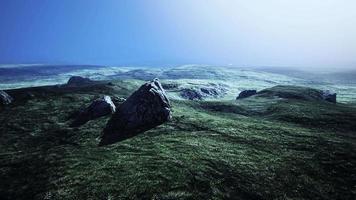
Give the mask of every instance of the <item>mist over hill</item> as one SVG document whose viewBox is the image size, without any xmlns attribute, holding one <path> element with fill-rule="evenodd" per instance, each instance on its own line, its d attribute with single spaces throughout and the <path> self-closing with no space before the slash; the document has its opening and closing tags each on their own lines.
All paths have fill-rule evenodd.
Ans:
<svg viewBox="0 0 356 200">
<path fill-rule="evenodd" d="M 311 86 L 326 90 L 331 90 L 337 92 L 341 101 L 354 101 L 353 96 L 356 92 L 355 84 L 354 73 L 345 72 L 321 73 L 303 71 L 294 69 L 266 67 L 252 68 L 228 66 L 194 65 L 185 65 L 173 67 L 148 67 L 132 66 L 128 67 L 112 66 L 82 65 L 17 65 L 7 66 L 0 67 L 0 89 L 5 89 L 59 84 L 63 84 L 72 76 L 76 75 L 86 77 L 95 80 L 123 80 L 127 79 L 150 80 L 157 78 L 187 85 L 187 87 L 194 87 L 194 85 L 223 84 L 228 86 L 226 98 L 233 98 L 241 91 L 245 89 L 255 89 L 259 90 L 264 88 L 282 84 L 283 85 L 292 85 Z"/>
<path fill-rule="evenodd" d="M 328 69 L 322 70 L 323 69 L 316 70 L 310 69 L 312 70 L 301 70 L 297 68 L 285 67 L 255 67 L 255 69 L 267 72 L 281 74 L 293 77 L 305 79 L 312 80 L 316 82 L 337 83 L 351 84 L 355 84 L 356 82 L 356 70 L 354 69 L 346 69 L 340 68 L 342 69 L 326 70 Z"/>
</svg>

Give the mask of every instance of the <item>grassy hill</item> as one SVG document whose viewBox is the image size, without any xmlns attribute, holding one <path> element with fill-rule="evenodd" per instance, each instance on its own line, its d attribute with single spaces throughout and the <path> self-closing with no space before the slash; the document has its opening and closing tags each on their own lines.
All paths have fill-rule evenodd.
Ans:
<svg viewBox="0 0 356 200">
<path fill-rule="evenodd" d="M 172 100 L 173 112 L 173 119 L 169 122 L 137 136 L 109 146 L 98 147 L 98 139 L 109 117 L 104 117 L 90 122 L 79 128 L 68 128 L 70 116 L 99 96 L 103 94 L 120 97 L 127 97 L 143 82 L 138 80 L 112 81 L 113 87 L 104 83 L 88 87 L 71 88 L 57 87 L 42 87 L 12 90 L 7 92 L 18 100 L 10 107 L 0 107 L 0 199 L 354 199 L 356 192 L 356 107 L 346 104 L 335 104 L 307 99 L 290 99 L 276 98 L 274 92 L 237 101 L 204 101 Z M 306 91 L 302 89 L 297 91 L 298 95 L 305 95 Z"/>
</svg>

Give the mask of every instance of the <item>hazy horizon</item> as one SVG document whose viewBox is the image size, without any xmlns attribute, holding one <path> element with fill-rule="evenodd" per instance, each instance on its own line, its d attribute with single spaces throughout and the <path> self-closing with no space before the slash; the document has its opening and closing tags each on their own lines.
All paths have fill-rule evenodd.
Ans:
<svg viewBox="0 0 356 200">
<path fill-rule="evenodd" d="M 196 64 L 247 67 L 273 67 L 289 69 L 316 70 L 334 70 L 338 71 L 356 69 L 356 11 L 356 3 L 351 0 L 316 0 L 311 2 L 305 0 L 293 1 L 272 0 L 267 2 L 259 0 L 245 1 L 234 1 L 230 0 L 214 1 L 201 0 L 193 1 L 184 0 L 175 2 L 159 0 L 148 1 L 122 1 L 108 0 L 100 3 L 94 0 L 88 1 L 81 0 L 73 1 L 36 1 L 15 0 L 0 2 L 0 25 L 3 29 L 0 33 L 0 63 L 7 64 L 33 63 L 56 64 L 128 65 L 153 66 Z"/>
<path fill-rule="evenodd" d="M 321 68 L 313 67 L 303 67 L 303 68 L 295 66 L 245 66 L 227 65 L 215 64 L 217 65 L 209 64 L 167 64 L 163 65 L 157 64 L 150 65 L 146 64 L 147 65 L 139 64 L 128 64 L 124 65 L 120 64 L 114 65 L 92 64 L 84 63 L 74 63 L 76 64 L 70 63 L 30 63 L 4 64 L 0 63 L 0 69 L 19 67 L 23 68 L 32 67 L 45 66 L 43 67 L 54 66 L 96 66 L 113 68 L 131 68 L 135 69 L 156 68 L 158 69 L 171 68 L 173 69 L 179 67 L 191 66 L 198 67 L 211 67 L 230 68 L 264 71 L 268 72 L 277 73 L 282 73 L 284 72 L 289 73 L 296 72 L 317 74 L 322 73 L 320 74 L 341 73 L 352 73 L 352 74 L 356 73 L 356 68 L 350 67 L 351 68 L 319 67 Z"/>
</svg>

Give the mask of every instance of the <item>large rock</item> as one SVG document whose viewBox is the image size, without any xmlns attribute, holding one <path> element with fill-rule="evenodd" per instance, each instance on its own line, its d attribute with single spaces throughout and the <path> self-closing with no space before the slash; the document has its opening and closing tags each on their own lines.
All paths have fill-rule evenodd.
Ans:
<svg viewBox="0 0 356 200">
<path fill-rule="evenodd" d="M 0 90 L 0 100 L 1 104 L 5 105 L 10 104 L 13 102 L 13 98 L 4 91 Z"/>
<path fill-rule="evenodd" d="M 167 121 L 171 118 L 171 105 L 158 79 L 154 79 L 153 81 L 148 82 L 143 85 L 136 91 L 125 101 L 120 106 L 107 124 L 105 128 L 99 145 L 104 145 L 111 144 L 136 135 L 153 128 Z"/>
<path fill-rule="evenodd" d="M 97 99 L 91 103 L 88 107 L 81 111 L 80 112 L 73 122 L 72 122 L 70 126 L 73 127 L 77 127 L 82 125 L 91 120 L 104 116 L 108 115 L 115 112 L 116 108 L 114 104 L 109 96 L 104 96 L 104 97 Z"/>
<path fill-rule="evenodd" d="M 245 90 L 241 92 L 240 92 L 239 96 L 235 99 L 241 99 L 249 97 L 254 95 L 258 93 L 257 92 L 256 90 Z"/>
<path fill-rule="evenodd" d="M 86 78 L 79 76 L 71 76 L 66 85 L 69 86 L 83 86 L 95 83 L 96 82 L 88 78 Z"/>
</svg>

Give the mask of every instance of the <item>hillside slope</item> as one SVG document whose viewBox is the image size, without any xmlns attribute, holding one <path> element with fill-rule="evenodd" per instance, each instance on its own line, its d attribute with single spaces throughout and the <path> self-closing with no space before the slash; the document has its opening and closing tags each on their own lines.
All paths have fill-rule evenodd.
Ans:
<svg viewBox="0 0 356 200">
<path fill-rule="evenodd" d="M 126 80 L 77 88 L 43 87 L 6 91 L 19 100 L 9 107 L 0 107 L 0 199 L 354 199 L 356 192 L 355 188 L 356 176 L 356 109 L 346 104 L 335 104 L 324 102 L 293 99 L 276 99 L 271 96 L 253 97 L 239 101 L 204 101 L 172 100 L 173 110 L 173 120 L 137 136 L 109 146 L 98 147 L 98 139 L 109 117 L 105 117 L 89 122 L 80 128 L 69 128 L 69 117 L 79 109 L 86 106 L 100 95 L 127 97 L 143 83 L 138 80 Z M 31 95 L 23 96 L 28 91 Z"/>
</svg>

